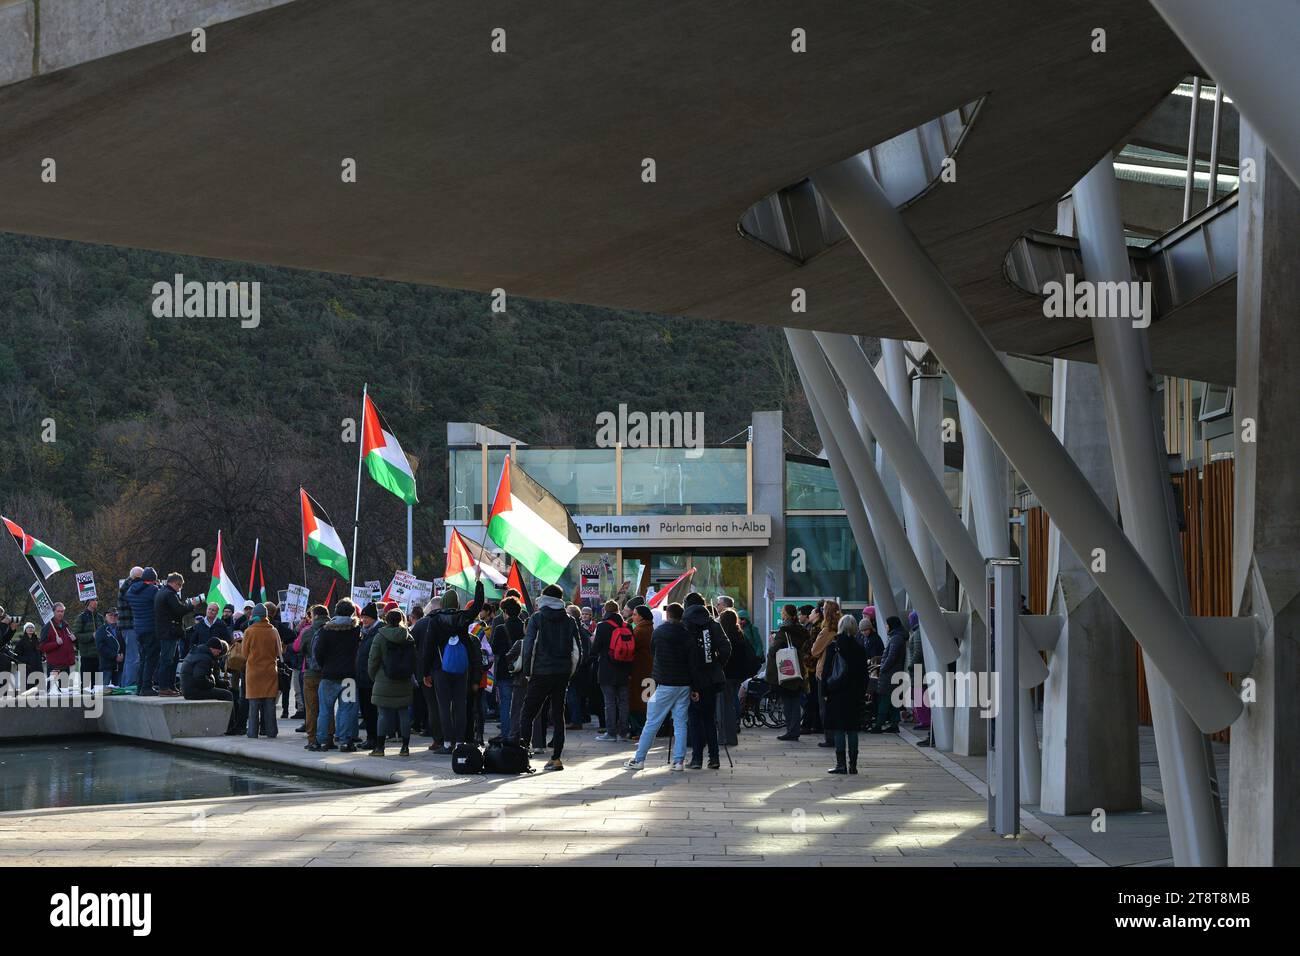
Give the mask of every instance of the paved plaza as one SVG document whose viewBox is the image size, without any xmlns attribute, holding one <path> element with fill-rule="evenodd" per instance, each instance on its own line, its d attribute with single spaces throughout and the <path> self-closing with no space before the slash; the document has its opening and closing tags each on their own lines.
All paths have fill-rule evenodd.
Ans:
<svg viewBox="0 0 1300 956">
<path fill-rule="evenodd" d="M 1169 856 L 1164 816 L 1155 802 L 1148 813 L 1113 815 L 1110 836 L 1083 847 L 1088 821 L 1022 814 L 1023 835 L 1014 840 L 999 838 L 985 828 L 985 799 L 972 771 L 981 761 L 948 757 L 915 747 L 907 737 L 863 735 L 858 777 L 826 775 L 834 757 L 807 734 L 797 743 L 780 743 L 771 730 L 745 732 L 720 771 L 669 772 L 662 740 L 638 774 L 621 769 L 628 745 L 596 743 L 594 730 L 569 733 L 564 772 L 518 777 L 453 775 L 448 758 L 429 755 L 421 738 L 411 758 L 306 752 L 292 722 L 284 721 L 279 739 L 251 741 L 243 737 L 198 738 L 177 742 L 187 747 L 352 774 L 368 785 L 352 790 L 0 814 L 0 864 L 21 866 L 206 865 L 466 865 L 511 864 L 720 865 L 1068 866 L 1161 861 Z M 1124 851 L 1126 831 L 1157 842 L 1154 846 Z"/>
</svg>

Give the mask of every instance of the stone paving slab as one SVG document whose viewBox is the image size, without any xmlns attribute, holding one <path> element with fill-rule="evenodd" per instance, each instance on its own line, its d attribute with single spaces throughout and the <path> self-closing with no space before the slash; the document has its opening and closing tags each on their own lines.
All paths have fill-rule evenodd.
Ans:
<svg viewBox="0 0 1300 956">
<path fill-rule="evenodd" d="M 243 737 L 190 738 L 185 747 L 288 764 L 303 769 L 347 774 L 370 785 L 350 790 L 0 814 L 0 865 L 377 866 L 496 865 L 712 866 L 795 865 L 999 866 L 1072 865 L 1061 853 L 1032 833 L 1008 842 L 987 831 L 984 799 L 900 737 L 863 735 L 858 777 L 826 775 L 833 758 L 811 735 L 796 743 L 775 741 L 775 731 L 746 732 L 732 752 L 734 768 L 670 773 L 663 744 L 652 750 L 645 770 L 635 774 L 621 769 L 630 747 L 593 741 L 595 731 L 569 732 L 563 772 L 519 777 L 456 777 L 447 760 L 420 747 L 408 758 L 305 752 L 302 738 L 286 722 L 278 739 L 251 741 Z"/>
</svg>

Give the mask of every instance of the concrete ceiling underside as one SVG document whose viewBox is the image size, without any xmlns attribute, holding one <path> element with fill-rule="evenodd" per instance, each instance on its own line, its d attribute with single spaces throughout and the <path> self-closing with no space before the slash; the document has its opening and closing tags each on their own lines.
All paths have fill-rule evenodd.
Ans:
<svg viewBox="0 0 1300 956">
<path fill-rule="evenodd" d="M 1045 319 L 1036 299 L 1012 288 L 1002 275 L 1004 254 L 1026 228 L 1052 226 L 1056 200 L 1154 107 L 1195 63 L 1147 3 L 1122 0 L 1080 2 L 889 0 L 798 5 L 770 2 L 610 2 L 454 4 L 414 0 L 301 0 L 209 29 L 207 54 L 190 53 L 188 36 L 157 43 L 0 89 L 0 230 L 368 276 L 669 314 L 907 338 L 916 335 L 854 248 L 843 242 L 801 267 L 737 233 L 739 216 L 760 197 L 982 95 L 985 101 L 957 155 L 957 182 L 937 186 L 906 210 L 906 219 L 998 348 L 1025 354 L 1086 353 L 1079 323 Z M 1230 382 L 1233 356 L 1207 370 L 1203 348 L 1171 325 L 1152 341 L 1158 370 Z M 58 159 L 58 184 L 38 180 L 44 157 Z M 791 314 L 791 288 L 807 289 L 808 313 Z M 790 52 L 791 29 L 807 30 L 808 53 Z M 358 160 L 358 183 L 340 182 L 343 158 Z M 507 54 L 488 49 L 494 27 L 507 30 Z M 645 157 L 656 160 L 658 182 L 640 180 Z M 1106 29 L 1107 53 L 1090 49 L 1095 28 Z M 1232 303 L 1223 303 L 1222 328 L 1232 327 Z"/>
</svg>

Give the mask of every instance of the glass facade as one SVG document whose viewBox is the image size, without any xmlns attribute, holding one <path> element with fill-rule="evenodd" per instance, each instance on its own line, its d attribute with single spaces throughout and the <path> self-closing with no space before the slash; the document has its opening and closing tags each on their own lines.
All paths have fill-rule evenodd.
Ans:
<svg viewBox="0 0 1300 956">
<path fill-rule="evenodd" d="M 480 447 L 473 448 L 448 448 L 449 488 L 449 520 L 456 521 L 480 520 L 484 519 L 482 496 L 482 456 Z"/>
<path fill-rule="evenodd" d="M 867 601 L 869 592 L 867 575 L 846 517 L 842 515 L 788 515 L 786 519 L 786 548 L 791 560 L 785 571 L 785 593 L 795 595 L 834 594 L 847 602 Z"/>
<path fill-rule="evenodd" d="M 841 511 L 844 505 L 828 464 L 787 458 L 785 477 L 785 506 L 787 511 L 820 510 Z"/>
<path fill-rule="evenodd" d="M 612 515 L 616 513 L 617 480 L 615 449 L 562 449 L 518 447 L 515 460 L 525 472 L 558 498 L 572 513 L 587 515 Z"/>
<path fill-rule="evenodd" d="M 624 449 L 622 456 L 622 497 L 624 514 L 745 514 L 748 509 L 748 470 L 746 448 L 677 449 L 661 448 Z"/>
</svg>

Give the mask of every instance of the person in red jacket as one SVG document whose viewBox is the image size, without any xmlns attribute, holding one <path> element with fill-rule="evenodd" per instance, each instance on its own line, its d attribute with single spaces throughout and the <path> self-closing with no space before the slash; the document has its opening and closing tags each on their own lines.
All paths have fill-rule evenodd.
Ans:
<svg viewBox="0 0 1300 956">
<path fill-rule="evenodd" d="M 75 662 L 76 652 L 76 640 L 65 619 L 65 605 L 57 602 L 54 606 L 54 617 L 42 629 L 39 649 L 45 658 L 46 664 L 45 668 L 47 680 L 71 671 Z"/>
</svg>

